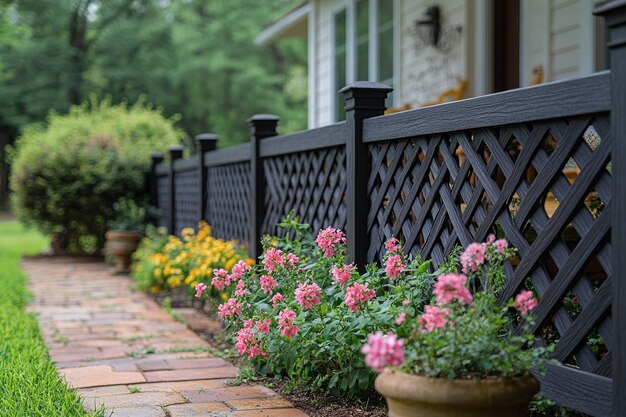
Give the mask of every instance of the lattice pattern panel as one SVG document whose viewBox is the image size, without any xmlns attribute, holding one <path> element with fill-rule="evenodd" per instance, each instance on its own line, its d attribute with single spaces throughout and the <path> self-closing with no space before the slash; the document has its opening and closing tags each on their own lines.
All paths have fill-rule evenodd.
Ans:
<svg viewBox="0 0 626 417">
<path fill-rule="evenodd" d="M 199 186 L 200 178 L 197 169 L 192 169 L 175 173 L 175 218 L 176 226 L 175 231 L 178 235 L 182 229 L 188 227 L 196 228 L 199 221 L 199 210 L 201 198 L 199 191 Z"/>
<path fill-rule="evenodd" d="M 227 239 L 234 239 L 243 243 L 247 243 L 249 236 L 250 188 L 250 162 L 241 162 L 208 168 L 208 197 L 207 208 L 208 212 L 206 217 L 213 230 L 215 236 Z"/>
<path fill-rule="evenodd" d="M 381 259 L 383 252 L 383 241 L 393 235 L 405 241 L 405 249 L 440 263 L 457 243 L 464 246 L 474 241 L 483 241 L 491 232 L 506 238 L 519 250 L 519 258 L 507 266 L 508 281 L 501 299 L 508 299 L 524 287 L 532 289 L 540 296 L 535 331 L 541 338 L 541 343 L 556 342 L 554 356 L 564 363 L 595 374 L 611 376 L 612 319 L 610 315 L 612 273 L 609 211 L 611 174 L 610 151 L 610 126 L 608 113 L 593 116 L 463 132 L 375 144 L 371 146 L 372 170 L 368 185 L 372 206 L 367 227 L 371 238 L 370 260 Z"/>
<path fill-rule="evenodd" d="M 169 226 L 169 179 L 168 175 L 157 176 L 157 184 L 158 208 L 159 209 L 158 226 L 168 228 Z"/>
<path fill-rule="evenodd" d="M 263 233 L 274 234 L 280 234 L 276 226 L 292 209 L 299 217 L 301 222 L 309 223 L 314 233 L 329 226 L 345 228 L 346 220 L 345 194 L 346 190 L 346 167 L 345 146 L 279 156 L 265 159 L 263 165 L 267 186 L 265 199 L 266 203 L 266 212 L 262 227 Z"/>
</svg>

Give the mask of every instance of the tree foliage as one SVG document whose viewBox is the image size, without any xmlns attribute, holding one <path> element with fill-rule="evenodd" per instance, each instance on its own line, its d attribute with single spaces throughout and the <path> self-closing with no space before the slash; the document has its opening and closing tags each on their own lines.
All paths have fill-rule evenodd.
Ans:
<svg viewBox="0 0 626 417">
<path fill-rule="evenodd" d="M 281 116 L 283 132 L 305 128 L 305 44 L 303 39 L 286 40 L 275 46 L 261 47 L 254 44 L 254 37 L 267 25 L 293 4 L 294 0 L 10 0 L 0 0 L 0 136 L 11 139 L 27 124 L 44 120 L 50 109 L 65 114 L 71 105 L 80 103 L 94 94 L 100 99 L 108 97 L 115 103 L 126 101 L 133 103 L 143 96 L 147 102 L 163 109 L 165 116 L 181 114 L 180 126 L 190 138 L 199 132 L 213 131 L 222 137 L 222 145 L 246 141 L 247 135 L 246 117 L 258 112 L 272 112 Z"/>
</svg>

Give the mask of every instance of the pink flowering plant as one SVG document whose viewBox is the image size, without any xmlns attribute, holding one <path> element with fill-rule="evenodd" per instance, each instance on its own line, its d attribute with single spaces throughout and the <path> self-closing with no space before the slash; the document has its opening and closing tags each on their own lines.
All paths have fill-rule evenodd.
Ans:
<svg viewBox="0 0 626 417">
<path fill-rule="evenodd" d="M 346 261 L 346 237 L 341 230 L 329 227 L 319 231 L 315 237 L 311 236 L 308 225 L 299 224 L 296 218 L 289 216 L 281 225 L 287 237 L 279 238 L 266 236 L 262 240 L 264 251 L 257 264 L 240 271 L 230 271 L 224 281 L 237 288 L 232 297 L 220 305 L 218 313 L 233 333 L 237 350 L 260 373 L 285 375 L 314 389 L 329 389 L 337 393 L 355 395 L 363 390 L 372 388 L 376 374 L 369 369 L 360 353 L 361 346 L 368 342 L 368 335 L 378 330 L 386 332 L 396 330 L 399 338 L 408 336 L 409 327 L 401 324 L 408 317 L 416 317 L 430 298 L 430 290 L 436 275 L 428 271 L 431 263 L 403 255 L 399 241 L 392 239 L 387 244 L 383 265 L 368 265 L 361 274 L 358 267 Z"/>
<path fill-rule="evenodd" d="M 461 271 L 457 272 L 450 268 L 444 273 L 438 275 L 433 286 L 432 300 L 417 317 L 403 320 L 395 331 L 377 332 L 370 334 L 368 341 L 361 349 L 367 365 L 378 373 L 388 367 L 396 367 L 406 372 L 420 375 L 453 379 L 464 378 L 511 377 L 522 375 L 545 363 L 546 349 L 534 346 L 534 336 L 531 330 L 534 323 L 532 312 L 538 302 L 531 291 L 521 291 L 514 299 L 504 303 L 498 302 L 498 295 L 504 285 L 505 276 L 504 267 L 505 261 L 515 255 L 515 249 L 510 247 L 505 239 L 497 240 L 492 235 L 485 243 L 471 243 L 459 256 Z"/>
</svg>

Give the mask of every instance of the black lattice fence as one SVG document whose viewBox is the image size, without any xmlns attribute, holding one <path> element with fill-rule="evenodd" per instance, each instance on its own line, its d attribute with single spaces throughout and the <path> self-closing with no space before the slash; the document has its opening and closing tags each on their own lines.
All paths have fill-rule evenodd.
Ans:
<svg viewBox="0 0 626 417">
<path fill-rule="evenodd" d="M 206 219 L 209 219 L 215 236 L 228 239 L 235 239 L 241 242 L 247 242 L 249 237 L 250 193 L 250 183 L 249 179 L 250 163 L 247 161 L 212 167 L 208 168 L 208 191 Z"/>
<path fill-rule="evenodd" d="M 200 204 L 199 183 L 200 178 L 197 174 L 197 170 L 192 169 L 176 172 L 174 179 L 175 183 L 175 220 L 176 224 L 175 229 L 178 232 L 184 228 L 196 228 L 198 223 L 199 211 Z"/>
<path fill-rule="evenodd" d="M 345 147 L 341 146 L 268 158 L 263 160 L 263 166 L 267 183 L 265 198 L 266 213 L 263 222 L 262 229 L 264 233 L 273 234 L 282 233 L 276 226 L 291 210 L 302 222 L 310 223 L 312 231 L 317 231 L 330 225 L 344 229 L 346 224 L 345 192 L 346 188 Z"/>
<path fill-rule="evenodd" d="M 348 236 L 348 261 L 361 264 L 382 259 L 384 241 L 393 235 L 404 241 L 405 250 L 440 263 L 455 246 L 485 240 L 490 233 L 508 239 L 520 252 L 506 267 L 508 279 L 501 298 L 508 299 L 525 286 L 540 295 L 535 330 L 540 344 L 554 344 L 559 365 L 551 365 L 541 378 L 542 392 L 562 404 L 595 416 L 626 416 L 626 331 L 618 320 L 626 315 L 626 204 L 626 32 L 626 3 L 617 1 L 605 7 L 611 34 L 611 72 L 383 116 L 388 88 L 379 84 L 359 82 L 345 88 L 346 122 L 290 135 L 276 136 L 276 116 L 258 115 L 250 119 L 252 143 L 225 150 L 201 152 L 198 162 L 161 164 L 154 168 L 156 201 L 161 209 L 161 223 L 171 229 L 205 218 L 220 237 L 246 242 L 251 256 L 259 255 L 261 234 L 277 232 L 275 226 L 291 209 L 315 231 L 330 225 L 346 229 Z M 183 173 L 176 166 L 189 168 L 196 163 L 197 169 Z M 175 177 L 173 194 L 167 178 Z M 172 158 L 182 155 L 177 149 Z"/>
<path fill-rule="evenodd" d="M 610 282 L 612 278 L 609 210 L 611 173 L 609 168 L 611 141 L 608 113 L 601 113 L 579 117 L 564 118 L 536 123 L 457 132 L 372 145 L 372 173 L 368 182 L 372 204 L 368 224 L 371 237 L 369 255 L 372 260 L 381 258 L 384 252 L 383 241 L 394 235 L 405 241 L 405 250 L 440 263 L 456 245 L 465 246 L 474 241 L 484 241 L 490 233 L 506 238 L 519 249 L 519 260 L 507 266 L 508 281 L 502 299 L 513 297 L 524 286 L 534 289 L 540 297 L 535 332 L 547 342 L 556 343 L 554 357 L 578 370 L 611 377 L 612 320 L 610 314 Z"/>
<path fill-rule="evenodd" d="M 371 170 L 367 185 L 370 207 L 367 225 L 369 236 L 368 259 L 380 260 L 384 252 L 383 242 L 393 235 L 403 240 L 405 250 L 440 263 L 457 246 L 485 240 L 490 233 L 507 239 L 519 250 L 519 257 L 507 266 L 508 281 L 500 298 L 509 299 L 524 287 L 533 289 L 540 297 L 535 328 L 541 344 L 555 344 L 554 357 L 566 366 L 552 366 L 542 379 L 542 390 L 562 403 L 594 415 L 610 415 L 611 367 L 615 350 L 613 321 L 610 309 L 613 274 L 610 232 L 611 224 L 612 138 L 610 116 L 610 80 L 607 73 L 585 79 L 479 98 L 470 109 L 468 101 L 399 115 L 366 120 L 364 140 L 370 144 Z M 409 126 L 417 120 L 448 120 L 444 123 L 435 122 Z M 407 126 L 402 131 L 385 129 L 391 124 Z M 517 109 L 525 101 L 545 108 L 527 106 Z M 496 107 L 502 109 L 498 118 L 490 114 Z M 568 102 L 568 106 L 549 106 L 551 99 L 555 104 Z M 563 389 L 566 380 L 576 382 Z M 467 117 L 459 120 L 458 113 Z"/>
<path fill-rule="evenodd" d="M 158 198 L 157 202 L 158 214 L 158 226 L 161 227 L 170 228 L 169 223 L 169 178 L 167 174 L 163 175 L 158 175 L 156 181 L 156 190 Z"/>
</svg>

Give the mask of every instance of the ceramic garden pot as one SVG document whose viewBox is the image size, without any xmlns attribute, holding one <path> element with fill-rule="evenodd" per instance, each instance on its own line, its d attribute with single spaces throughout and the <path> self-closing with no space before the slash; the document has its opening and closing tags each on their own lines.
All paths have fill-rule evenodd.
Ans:
<svg viewBox="0 0 626 417">
<path fill-rule="evenodd" d="M 110 230 L 105 233 L 106 241 L 105 249 L 107 254 L 114 257 L 116 261 L 116 265 L 118 272 L 127 272 L 130 270 L 131 256 L 137 250 L 139 243 L 143 237 L 143 233 L 136 231 Z"/>
<path fill-rule="evenodd" d="M 385 371 L 377 377 L 375 384 L 376 390 L 386 398 L 390 417 L 520 417 L 528 415 L 528 403 L 539 390 L 539 383 L 531 374 L 519 377 L 475 380 L 464 379 L 452 380 L 440 378 L 431 378 L 413 375 L 397 371 Z"/>
</svg>

